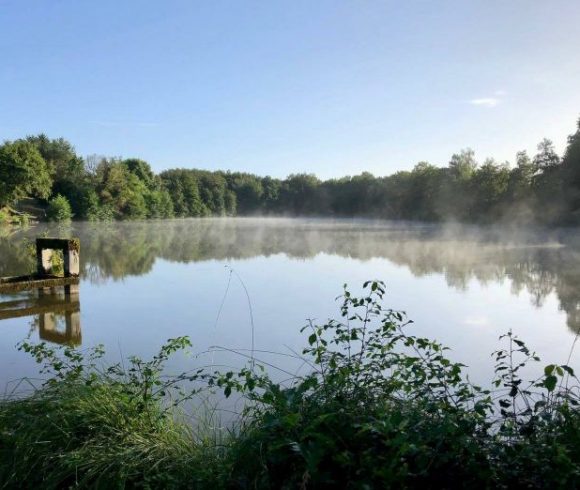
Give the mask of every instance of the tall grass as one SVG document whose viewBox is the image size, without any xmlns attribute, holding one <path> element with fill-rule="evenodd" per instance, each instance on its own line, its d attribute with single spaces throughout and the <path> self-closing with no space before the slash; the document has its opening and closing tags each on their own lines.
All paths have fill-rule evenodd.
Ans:
<svg viewBox="0 0 580 490">
<path fill-rule="evenodd" d="M 82 383 L 63 383 L 44 389 L 27 399 L 4 402 L 0 414 L 0 425 L 2 429 L 0 452 L 0 481 L 7 487 L 17 487 L 23 484 L 31 488 L 67 488 L 72 486 L 106 488 L 121 488 L 138 486 L 167 487 L 183 487 L 219 479 L 212 473 L 220 467 L 217 461 L 222 458 L 214 440 L 197 436 L 191 426 L 169 416 L 162 415 L 160 408 L 152 405 L 145 411 L 137 408 L 135 403 L 119 387 L 98 381 L 88 386 Z"/>
<path fill-rule="evenodd" d="M 546 365 L 542 378 L 526 382 L 519 375 L 527 363 L 540 361 L 524 342 L 510 333 L 502 337 L 500 349 L 494 353 L 496 373 L 492 391 L 471 384 L 465 374 L 465 367 L 446 358 L 446 348 L 433 340 L 411 336 L 405 315 L 383 307 L 384 284 L 375 281 L 366 283 L 362 297 L 354 297 L 345 287 L 339 318 L 322 325 L 306 325 L 307 343 L 302 355 L 312 370 L 289 385 L 276 384 L 254 358 L 240 372 L 221 372 L 200 368 L 168 379 L 162 376 L 165 361 L 177 350 L 189 347 L 188 338 L 171 339 L 150 361 L 133 357 L 125 364 L 99 368 L 97 362 L 104 352 L 99 348 L 84 354 L 70 348 L 58 349 L 42 344 L 20 346 L 40 361 L 47 383 L 30 397 L 0 401 L 0 486 L 6 488 L 303 488 L 572 488 L 580 486 L 580 451 L 579 382 L 569 365 Z M 183 402 L 197 399 L 208 390 L 244 396 L 247 404 L 234 430 L 216 429 L 215 412 L 201 404 L 195 424 L 182 412 Z"/>
</svg>

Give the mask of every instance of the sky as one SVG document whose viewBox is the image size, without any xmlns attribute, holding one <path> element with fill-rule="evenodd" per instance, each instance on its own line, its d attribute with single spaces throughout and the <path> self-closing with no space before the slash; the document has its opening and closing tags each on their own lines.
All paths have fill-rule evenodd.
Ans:
<svg viewBox="0 0 580 490">
<path fill-rule="evenodd" d="M 282 177 L 292 173 L 311 172 L 325 178 L 357 174 L 365 170 L 381 176 L 412 168 L 419 160 L 445 166 L 453 153 L 470 146 L 481 161 L 487 157 L 513 162 L 517 150 L 533 151 L 543 137 L 551 138 L 561 153 L 580 115 L 580 0 L 365 1 L 361 0 L 224 1 L 162 0 L 0 0 L 0 140 L 10 140 L 40 132 L 70 140 L 79 154 L 144 158 L 156 171 L 176 167 L 232 170 Z"/>
</svg>

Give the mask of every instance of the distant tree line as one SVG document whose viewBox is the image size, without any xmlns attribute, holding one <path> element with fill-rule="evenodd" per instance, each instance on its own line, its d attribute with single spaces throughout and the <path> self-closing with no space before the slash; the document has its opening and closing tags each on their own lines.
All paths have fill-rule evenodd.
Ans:
<svg viewBox="0 0 580 490">
<path fill-rule="evenodd" d="M 293 174 L 283 180 L 246 173 L 177 168 L 155 174 L 148 163 L 142 160 L 91 156 L 81 159 L 68 141 L 40 135 L 6 142 L 0 147 L 0 207 L 10 205 L 27 196 L 50 200 L 53 216 L 74 215 L 75 219 L 97 220 L 249 215 L 332 216 L 433 221 L 453 220 L 479 223 L 505 221 L 548 224 L 574 224 L 580 222 L 580 120 L 576 132 L 570 136 L 563 157 L 557 154 L 551 141 L 545 139 L 538 145 L 536 155 L 530 156 L 524 151 L 517 153 L 514 166 L 488 159 L 479 164 L 470 148 L 454 154 L 445 168 L 420 161 L 411 171 L 400 171 L 385 177 L 376 177 L 369 173 L 322 181 L 312 174 Z"/>
</svg>

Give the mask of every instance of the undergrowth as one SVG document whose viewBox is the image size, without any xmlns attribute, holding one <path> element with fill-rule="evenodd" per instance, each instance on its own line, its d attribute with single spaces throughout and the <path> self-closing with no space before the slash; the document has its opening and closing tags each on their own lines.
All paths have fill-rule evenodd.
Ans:
<svg viewBox="0 0 580 490">
<path fill-rule="evenodd" d="M 71 348 L 58 349 L 42 344 L 23 343 L 20 348 L 35 356 L 48 380 L 30 396 L 0 401 L 0 482 L 3 487 L 68 488 L 574 488 L 580 485 L 580 448 L 579 385 L 573 369 L 566 365 L 547 365 L 541 378 L 525 382 L 520 375 L 527 364 L 540 362 L 539 357 L 510 332 L 500 338 L 502 347 L 493 354 L 496 376 L 487 390 L 470 383 L 463 365 L 447 358 L 448 349 L 434 340 L 413 336 L 404 314 L 383 307 L 384 283 L 371 281 L 364 284 L 363 295 L 355 298 L 345 286 L 339 318 L 322 325 L 311 323 L 304 327 L 307 343 L 300 358 L 310 365 L 309 373 L 284 384 L 275 382 L 255 358 L 241 371 L 218 372 L 203 367 L 174 377 L 163 377 L 164 364 L 175 351 L 190 347 L 187 337 L 169 340 L 151 361 L 131 357 L 127 363 L 100 368 L 101 348 L 82 353 Z M 184 420 L 183 403 L 209 390 L 246 398 L 241 418 L 228 432 Z"/>
</svg>

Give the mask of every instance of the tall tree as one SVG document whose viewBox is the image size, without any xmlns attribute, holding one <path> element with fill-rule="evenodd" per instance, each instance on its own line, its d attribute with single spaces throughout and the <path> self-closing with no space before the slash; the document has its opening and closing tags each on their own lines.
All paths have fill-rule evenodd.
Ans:
<svg viewBox="0 0 580 490">
<path fill-rule="evenodd" d="M 100 197 L 102 203 L 112 209 L 117 219 L 141 219 L 147 217 L 147 205 L 145 199 L 147 192 L 147 188 L 143 182 L 134 174 L 129 171 L 126 165 L 117 160 L 108 161 L 106 160 L 102 162 L 97 170 L 98 182 L 98 190 Z"/>
<path fill-rule="evenodd" d="M 230 188 L 235 194 L 237 203 L 237 210 L 243 214 L 250 214 L 255 213 L 261 210 L 262 200 L 264 193 L 261 179 L 254 175 L 246 173 L 235 173 L 225 175 Z"/>
<path fill-rule="evenodd" d="M 76 153 L 72 144 L 63 138 L 53 139 L 48 138 L 44 133 L 36 136 L 29 136 L 25 139 L 34 145 L 38 150 L 46 162 L 54 180 L 54 184 L 57 185 L 61 182 L 69 181 L 73 178 L 77 178 L 81 176 L 84 171 L 84 162 Z"/>
<path fill-rule="evenodd" d="M 473 188 L 473 192 L 475 197 L 472 210 L 474 220 L 481 221 L 492 222 L 500 218 L 503 210 L 502 204 L 506 202 L 510 175 L 509 164 L 498 164 L 492 159 L 486 159 L 484 163 L 476 171 L 472 182 Z"/>
<path fill-rule="evenodd" d="M 435 221 L 439 219 L 436 205 L 436 199 L 440 191 L 443 175 L 442 169 L 436 167 L 426 162 L 419 162 L 414 166 L 411 176 L 412 183 L 410 192 L 412 193 L 409 201 L 412 211 L 409 218 L 429 221 Z"/>
<path fill-rule="evenodd" d="M 443 185 L 440 187 L 437 198 L 437 212 L 444 219 L 453 219 L 463 221 L 472 219 L 472 210 L 474 202 L 474 197 L 472 191 L 471 181 L 477 168 L 477 162 L 472 149 L 465 149 L 452 156 L 447 169 Z"/>
<path fill-rule="evenodd" d="M 263 209 L 267 212 L 276 212 L 279 208 L 279 202 L 281 187 L 281 182 L 279 179 L 275 179 L 269 176 L 265 176 L 267 177 L 262 178 L 262 187 L 263 191 L 262 202 Z"/>
<path fill-rule="evenodd" d="M 284 181 L 281 194 L 281 198 L 284 203 L 283 208 L 288 211 L 294 214 L 311 214 L 321 212 L 320 207 L 316 205 L 321 203 L 321 197 L 317 192 L 319 189 L 321 182 L 314 174 L 292 174 Z"/>
<path fill-rule="evenodd" d="M 538 153 L 534 156 L 534 163 L 538 169 L 543 171 L 557 167 L 560 163 L 560 158 L 556 152 L 554 145 L 552 141 L 546 138 L 544 138 L 537 146 Z"/>
<path fill-rule="evenodd" d="M 121 162 L 125 165 L 129 171 L 142 181 L 148 188 L 153 188 L 155 185 L 155 176 L 152 170 L 150 165 L 145 161 L 140 159 L 126 159 Z"/>
<path fill-rule="evenodd" d="M 555 150 L 553 143 L 548 139 L 543 139 L 537 146 L 538 152 L 534 157 L 533 162 L 539 171 L 534 175 L 533 184 L 536 197 L 538 201 L 537 214 L 537 218 L 544 223 L 554 223 L 562 219 L 566 205 L 565 200 L 562 177 L 563 177 L 560 159 Z"/>
<path fill-rule="evenodd" d="M 452 155 L 449 164 L 449 173 L 452 178 L 458 181 L 469 181 L 477 169 L 477 163 L 473 149 L 468 148 L 462 150 L 458 153 Z"/>
<path fill-rule="evenodd" d="M 565 191 L 566 205 L 566 210 L 569 215 L 569 221 L 576 223 L 580 223 L 580 120 L 579 118 L 576 131 L 568 137 L 568 144 L 562 162 L 563 183 Z"/>
<path fill-rule="evenodd" d="M 92 191 L 83 159 L 77 155 L 72 144 L 63 138 L 51 139 L 44 134 L 29 136 L 25 139 L 36 147 L 46 162 L 53 179 L 51 195 L 63 195 L 70 203 L 74 214 L 81 218 L 86 218 L 88 209 L 85 205 Z"/>
<path fill-rule="evenodd" d="M 50 194 L 52 181 L 48 167 L 35 145 L 25 140 L 17 140 L 13 142 L 5 142 L 0 148 L 0 205 L 6 205 L 28 196 L 47 198 Z"/>
</svg>

